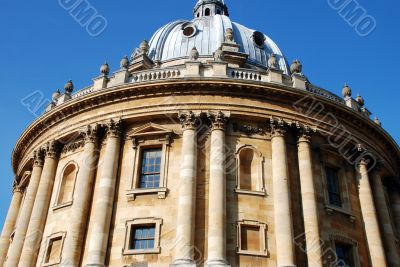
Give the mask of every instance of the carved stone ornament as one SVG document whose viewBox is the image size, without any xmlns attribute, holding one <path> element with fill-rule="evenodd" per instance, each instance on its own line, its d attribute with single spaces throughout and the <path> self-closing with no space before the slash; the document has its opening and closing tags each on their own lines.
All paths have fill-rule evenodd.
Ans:
<svg viewBox="0 0 400 267">
<path fill-rule="evenodd" d="M 350 88 L 347 83 L 346 83 L 343 88 L 342 91 L 343 98 L 344 97 L 351 97 L 352 93 L 351 89 Z"/>
<path fill-rule="evenodd" d="M 234 33 L 232 28 L 228 28 L 227 30 L 226 28 L 225 35 L 225 42 L 231 43 L 235 43 L 234 38 Z"/>
<path fill-rule="evenodd" d="M 122 133 L 122 122 L 123 121 L 119 120 L 117 122 L 112 119 L 105 125 L 107 136 L 108 137 L 120 137 Z"/>
<path fill-rule="evenodd" d="M 72 93 L 74 89 L 74 85 L 72 81 L 73 80 L 71 80 L 67 82 L 64 87 L 65 93 L 65 94 L 70 95 L 72 94 L 70 93 Z"/>
<path fill-rule="evenodd" d="M 100 71 L 100 73 L 105 76 L 109 75 L 110 71 L 110 68 L 108 63 L 106 62 L 101 66 Z"/>
<path fill-rule="evenodd" d="M 215 112 L 209 111 L 207 114 L 208 119 L 211 121 L 212 130 L 225 130 L 227 122 L 228 122 L 230 115 L 228 114 L 226 114 L 221 111 Z"/>
<path fill-rule="evenodd" d="M 55 140 L 52 140 L 45 145 L 43 149 L 44 149 L 45 157 L 48 158 L 57 159 L 60 155 L 60 153 L 61 151 L 59 142 Z"/>
<path fill-rule="evenodd" d="M 140 52 L 144 54 L 147 54 L 149 50 L 150 49 L 149 44 L 147 40 L 143 40 L 140 45 Z"/>
<path fill-rule="evenodd" d="M 89 143 L 95 143 L 95 145 L 98 141 L 99 125 L 95 124 L 96 125 L 89 125 L 85 127 L 85 128 L 81 130 L 81 135 L 83 136 L 85 145 L 86 144 Z"/>
<path fill-rule="evenodd" d="M 221 47 L 217 49 L 214 54 L 214 61 L 221 62 L 225 61 L 224 60 L 224 53 L 222 49 L 222 47 Z"/>
<path fill-rule="evenodd" d="M 261 128 L 263 127 L 248 125 L 238 125 L 236 122 L 233 126 L 234 131 L 239 132 L 241 132 L 247 135 L 248 136 L 257 135 L 261 135 L 265 133 L 265 129 Z"/>
<path fill-rule="evenodd" d="M 277 58 L 275 54 L 271 54 L 268 60 L 268 67 L 271 69 L 275 70 L 279 69 L 279 66 Z"/>
<path fill-rule="evenodd" d="M 128 69 L 130 63 L 129 60 L 128 56 L 126 56 L 122 58 L 120 62 L 120 65 L 121 69 Z"/>
<path fill-rule="evenodd" d="M 40 167 L 44 165 L 44 151 L 42 149 L 38 149 L 33 152 L 33 164 L 34 168 L 36 166 L 40 166 Z"/>
<path fill-rule="evenodd" d="M 286 134 L 289 124 L 281 118 L 279 118 L 272 117 L 269 121 L 270 130 L 273 137 L 283 136 Z"/>
<path fill-rule="evenodd" d="M 297 122 L 296 121 L 296 126 L 298 138 L 299 143 L 300 142 L 311 142 L 311 138 L 313 134 L 317 131 L 314 127 L 314 129 L 307 125 Z"/>
<path fill-rule="evenodd" d="M 300 61 L 298 60 L 294 60 L 292 64 L 291 65 L 290 70 L 292 74 L 302 74 L 303 67 Z"/>
<path fill-rule="evenodd" d="M 189 57 L 190 61 L 197 61 L 199 57 L 199 53 L 196 47 L 193 47 L 191 51 L 190 50 L 190 54 Z"/>
<path fill-rule="evenodd" d="M 77 140 L 68 144 L 64 145 L 62 151 L 63 154 L 70 152 L 73 152 L 83 147 L 85 143 L 83 139 L 78 139 L 80 140 Z"/>
<path fill-rule="evenodd" d="M 178 116 L 179 119 L 183 129 L 196 129 L 200 121 L 200 119 L 199 115 L 196 114 L 191 111 L 187 111 L 189 112 L 180 112 Z"/>
</svg>

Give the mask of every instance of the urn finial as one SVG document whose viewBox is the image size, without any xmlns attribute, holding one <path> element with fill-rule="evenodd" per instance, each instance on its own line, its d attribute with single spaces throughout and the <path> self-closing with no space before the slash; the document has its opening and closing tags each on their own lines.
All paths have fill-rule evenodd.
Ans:
<svg viewBox="0 0 400 267">
<path fill-rule="evenodd" d="M 270 69 L 274 69 L 275 70 L 279 69 L 279 67 L 276 55 L 275 54 L 271 54 L 268 60 L 268 66 Z"/>
<path fill-rule="evenodd" d="M 344 97 L 351 97 L 352 93 L 351 89 L 350 88 L 347 83 L 346 83 L 343 88 L 342 91 L 343 98 Z"/>
<path fill-rule="evenodd" d="M 358 94 L 356 98 L 356 100 L 361 107 L 363 107 L 365 104 L 365 102 L 361 95 Z"/>
<path fill-rule="evenodd" d="M 302 74 L 303 66 L 299 60 L 297 58 L 296 61 L 295 59 L 291 65 L 290 70 L 292 74 Z"/>
<path fill-rule="evenodd" d="M 126 55 L 121 59 L 120 64 L 121 69 L 127 69 L 129 66 L 129 59 L 127 55 Z"/>
<path fill-rule="evenodd" d="M 149 44 L 147 40 L 143 40 L 140 45 L 140 51 L 145 54 L 147 54 L 149 50 L 150 46 L 149 48 Z"/>
<path fill-rule="evenodd" d="M 69 81 L 65 84 L 64 89 L 66 94 L 69 95 L 73 92 L 74 89 L 74 85 L 71 79 L 70 81 Z"/>
<path fill-rule="evenodd" d="M 190 53 L 189 58 L 192 61 L 196 61 L 199 57 L 199 53 L 196 47 L 193 47 Z"/>
<path fill-rule="evenodd" d="M 56 90 L 58 91 L 56 91 L 52 94 L 52 98 L 53 102 L 56 102 L 59 98 L 61 95 L 61 93 L 59 89 Z"/>
<path fill-rule="evenodd" d="M 109 66 L 107 62 L 106 62 L 101 66 L 100 71 L 101 74 L 106 76 L 109 75 L 110 70 Z"/>
<path fill-rule="evenodd" d="M 234 33 L 232 28 L 227 28 L 225 32 L 225 42 L 233 43 L 235 42 L 234 39 Z"/>
<path fill-rule="evenodd" d="M 378 117 L 376 116 L 375 115 L 374 122 L 375 123 L 380 126 L 381 126 L 381 123 Z"/>
</svg>

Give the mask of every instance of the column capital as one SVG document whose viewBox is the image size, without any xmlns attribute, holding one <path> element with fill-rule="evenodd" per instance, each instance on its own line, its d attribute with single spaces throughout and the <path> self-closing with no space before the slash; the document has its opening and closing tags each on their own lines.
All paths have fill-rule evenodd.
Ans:
<svg viewBox="0 0 400 267">
<path fill-rule="evenodd" d="M 298 143 L 303 142 L 305 142 L 310 143 L 311 141 L 312 135 L 318 131 L 314 128 L 312 128 L 308 125 L 302 123 L 296 122 L 297 135 L 298 139 Z"/>
<path fill-rule="evenodd" d="M 33 167 L 42 167 L 44 164 L 44 150 L 41 148 L 38 149 L 33 152 L 32 160 L 33 158 Z"/>
<path fill-rule="evenodd" d="M 288 127 L 288 123 L 281 118 L 271 117 L 269 121 L 269 125 L 272 136 L 273 137 L 284 137 L 287 131 Z"/>
<path fill-rule="evenodd" d="M 218 112 L 213 111 L 209 111 L 207 114 L 207 118 L 211 121 L 211 124 L 212 130 L 225 130 L 227 123 L 228 122 L 230 117 L 230 113 L 225 113 L 221 111 L 216 111 Z"/>
<path fill-rule="evenodd" d="M 179 119 L 183 129 L 186 130 L 195 130 L 197 127 L 200 121 L 200 117 L 199 114 L 195 114 L 194 112 L 190 111 L 181 111 L 180 113 L 179 111 L 178 119 Z"/>
<path fill-rule="evenodd" d="M 20 186 L 18 185 L 14 186 L 13 187 L 13 193 L 24 193 L 25 190 Z"/>
<path fill-rule="evenodd" d="M 106 130 L 107 137 L 120 138 L 122 134 L 123 128 L 123 124 L 122 120 L 114 121 L 116 120 L 111 119 L 104 125 Z"/>
<path fill-rule="evenodd" d="M 99 125 L 97 124 L 93 125 L 88 125 L 84 128 L 81 131 L 81 135 L 83 136 L 85 145 L 86 144 L 91 143 L 97 144 L 99 136 Z"/>
<path fill-rule="evenodd" d="M 44 153 L 46 158 L 58 159 L 60 155 L 61 150 L 61 146 L 59 142 L 55 140 L 51 140 L 43 147 Z"/>
</svg>

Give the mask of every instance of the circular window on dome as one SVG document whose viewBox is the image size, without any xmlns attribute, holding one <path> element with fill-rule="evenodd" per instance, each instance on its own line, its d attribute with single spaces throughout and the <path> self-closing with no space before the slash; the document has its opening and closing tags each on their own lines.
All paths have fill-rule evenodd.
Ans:
<svg viewBox="0 0 400 267">
<path fill-rule="evenodd" d="M 196 34 L 197 30 L 195 26 L 191 24 L 186 24 L 182 26 L 183 34 L 184 36 L 189 38 L 194 36 Z"/>
<path fill-rule="evenodd" d="M 264 46 L 264 43 L 266 39 L 263 33 L 256 31 L 253 34 L 253 40 L 256 45 L 261 48 L 265 47 Z"/>
</svg>

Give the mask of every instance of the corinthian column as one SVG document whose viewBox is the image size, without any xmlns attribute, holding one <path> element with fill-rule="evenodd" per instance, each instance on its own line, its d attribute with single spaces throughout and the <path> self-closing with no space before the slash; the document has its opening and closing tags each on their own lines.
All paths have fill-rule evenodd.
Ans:
<svg viewBox="0 0 400 267">
<path fill-rule="evenodd" d="M 387 266 L 383 244 L 380 232 L 376 210 L 374 203 L 368 172 L 367 165 L 366 161 L 363 159 L 360 163 L 359 167 L 360 177 L 360 181 L 359 196 L 363 220 L 370 254 L 371 262 L 373 267 L 382 267 Z"/>
<path fill-rule="evenodd" d="M 171 266 L 177 267 L 180 266 L 185 267 L 196 266 L 194 259 L 194 251 L 195 213 L 196 185 L 197 161 L 197 134 L 196 129 L 199 118 L 192 112 L 188 112 L 179 114 L 179 118 L 183 128 L 182 152 L 180 176 L 178 205 L 177 228 L 176 239 L 174 248 L 175 250 L 174 261 Z"/>
<path fill-rule="evenodd" d="M 118 164 L 119 160 L 121 137 L 121 122 L 114 122 L 112 119 L 106 126 L 107 133 L 106 146 L 97 195 L 94 205 L 93 218 L 93 227 L 89 237 L 89 247 L 88 262 L 86 266 L 105 267 L 105 262 L 112 214 L 114 201 Z"/>
<path fill-rule="evenodd" d="M 8 251 L 6 263 L 5 261 L 4 265 L 6 267 L 16 267 L 19 261 L 23 247 L 25 238 L 28 228 L 37 192 L 41 176 L 43 169 L 43 150 L 39 150 L 34 152 L 33 162 L 33 167 L 32 172 L 22 208 L 18 217 L 14 238 L 12 242 Z"/>
<path fill-rule="evenodd" d="M 21 203 L 23 196 L 23 189 L 21 188 L 17 185 L 15 185 L 13 189 L 13 195 L 4 226 L 1 234 L 0 241 L 0 266 L 2 266 L 6 257 L 7 253 L 10 243 L 10 237 L 14 229 L 20 208 Z"/>
<path fill-rule="evenodd" d="M 302 202 L 304 222 L 306 246 L 307 250 L 308 264 L 309 267 L 322 267 L 322 255 L 320 239 L 321 240 L 318 218 L 318 208 L 316 191 L 313 172 L 312 163 L 313 161 L 311 145 L 311 140 L 312 130 L 306 126 L 302 126 L 299 128 L 298 149 L 298 155 L 300 178 Z"/>
<path fill-rule="evenodd" d="M 212 123 L 211 136 L 210 170 L 209 185 L 209 199 L 208 222 L 208 259 L 205 265 L 209 267 L 216 266 L 229 266 L 226 260 L 226 167 L 225 138 L 225 129 L 228 118 L 224 113 L 219 112 L 217 113 L 209 113 L 208 116 Z"/>
<path fill-rule="evenodd" d="M 389 265 L 395 267 L 400 267 L 400 260 L 397 248 L 396 240 L 395 236 L 395 232 L 393 228 L 387 204 L 381 177 L 378 170 L 373 173 L 372 178 L 372 188 L 374 193 L 377 212 L 383 234 L 383 242 L 385 246 L 386 250 L 387 258 Z"/>
<path fill-rule="evenodd" d="M 80 133 L 84 136 L 85 147 L 80 160 L 81 164 L 79 170 L 76 183 L 77 184 L 74 195 L 73 207 L 71 210 L 71 220 L 68 226 L 68 235 L 66 236 L 65 247 L 63 258 L 64 261 L 68 263 L 70 267 L 78 267 L 80 263 L 83 252 L 83 245 L 88 221 L 90 206 L 94 184 L 95 176 L 95 172 L 98 160 L 97 150 L 98 138 L 98 125 L 92 126 L 89 125 L 85 130 Z"/>
<path fill-rule="evenodd" d="M 30 267 L 36 265 L 37 256 L 39 252 L 40 245 L 42 238 L 45 225 L 50 204 L 51 197 L 59 159 L 59 144 L 55 141 L 50 141 L 45 148 L 45 160 L 42 174 L 34 205 L 32 212 L 26 237 L 18 266 L 21 267 Z"/>
<path fill-rule="evenodd" d="M 291 209 L 290 202 L 290 193 L 288 167 L 286 143 L 285 141 L 286 125 L 282 120 L 271 119 L 272 141 L 272 168 L 273 190 L 274 212 L 275 231 L 276 241 L 277 267 L 290 267 L 295 266 L 294 245 L 294 240 Z"/>
</svg>

